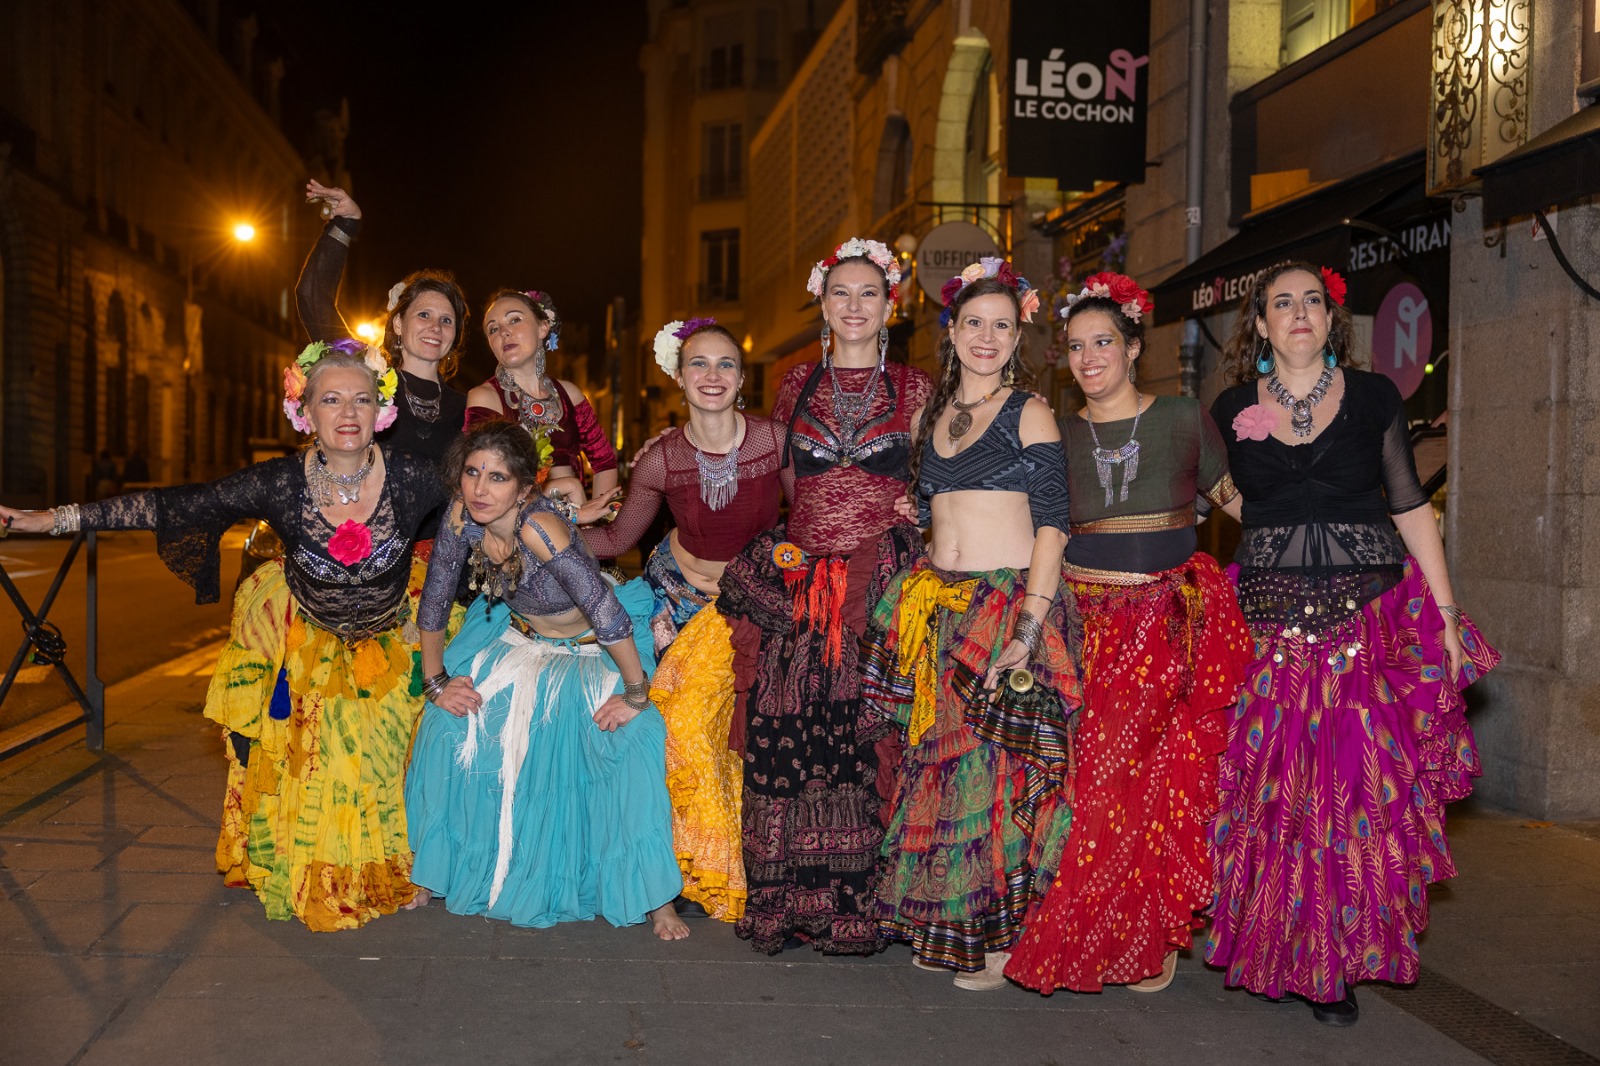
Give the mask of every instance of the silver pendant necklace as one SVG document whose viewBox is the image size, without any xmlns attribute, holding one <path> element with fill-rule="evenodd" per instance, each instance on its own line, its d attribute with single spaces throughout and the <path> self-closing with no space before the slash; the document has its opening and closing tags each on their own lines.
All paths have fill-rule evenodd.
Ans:
<svg viewBox="0 0 1600 1066">
<path fill-rule="evenodd" d="M 327 508 L 334 506 L 333 499 L 336 494 L 340 504 L 347 505 L 359 502 L 362 485 L 374 467 L 374 448 L 369 444 L 364 464 L 352 474 L 340 474 L 328 469 L 326 457 L 319 444 L 315 450 L 315 461 L 312 465 L 309 479 L 313 493 L 320 507 Z"/>
<path fill-rule="evenodd" d="M 1291 413 L 1291 427 L 1295 435 L 1302 438 L 1311 436 L 1314 426 L 1313 410 L 1324 398 L 1333 381 L 1333 368 L 1324 367 L 1317 381 L 1305 398 L 1297 400 L 1283 384 L 1275 371 L 1267 381 L 1267 390 L 1270 396 Z"/>
<path fill-rule="evenodd" d="M 686 438 L 693 449 L 701 488 L 701 499 L 711 511 L 719 511 L 727 506 L 738 493 L 738 447 L 734 446 L 721 458 L 713 459 L 699 448 L 691 425 L 685 427 Z"/>
<path fill-rule="evenodd" d="M 1143 407 L 1143 398 L 1140 394 L 1129 439 L 1120 449 L 1106 449 L 1101 447 L 1092 418 L 1086 418 L 1094 445 L 1092 452 L 1099 482 L 1105 492 L 1105 506 L 1110 507 L 1113 503 L 1112 479 L 1114 466 L 1121 466 L 1123 474 L 1118 501 L 1127 502 L 1130 486 L 1137 475 L 1139 467 L 1139 443 L 1136 438 L 1137 430 Z"/>
<path fill-rule="evenodd" d="M 431 399 L 424 399 L 416 394 L 414 381 L 425 380 L 406 373 L 402 373 L 402 381 L 407 405 L 412 414 L 419 420 L 426 423 L 436 423 L 441 416 L 443 387 L 442 382 L 434 382 L 437 394 Z"/>
</svg>

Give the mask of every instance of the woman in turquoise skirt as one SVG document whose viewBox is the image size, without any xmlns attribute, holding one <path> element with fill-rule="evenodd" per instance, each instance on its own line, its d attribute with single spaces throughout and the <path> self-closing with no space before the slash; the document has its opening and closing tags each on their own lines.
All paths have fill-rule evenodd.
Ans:
<svg viewBox="0 0 1600 1066">
<path fill-rule="evenodd" d="M 648 672 L 654 663 L 648 620 L 654 599 L 641 581 L 613 590 L 571 525 L 537 490 L 540 447 L 524 428 L 509 422 L 489 422 L 466 433 L 445 458 L 445 478 L 459 493 L 438 533 L 418 616 L 427 700 L 405 788 L 415 882 L 443 899 L 452 913 L 484 915 L 535 928 L 599 916 L 620 927 L 650 919 L 659 938 L 673 940 L 689 935 L 672 906 L 682 884 L 673 846 L 665 777 L 663 720 L 648 702 Z M 446 649 L 443 635 L 452 596 L 464 565 L 478 594 L 460 631 Z"/>
</svg>

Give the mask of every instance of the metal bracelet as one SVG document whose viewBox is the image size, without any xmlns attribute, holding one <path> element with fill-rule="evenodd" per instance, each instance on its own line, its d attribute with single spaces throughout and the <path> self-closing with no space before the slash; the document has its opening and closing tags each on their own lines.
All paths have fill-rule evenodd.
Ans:
<svg viewBox="0 0 1600 1066">
<path fill-rule="evenodd" d="M 1012 639 L 1021 640 L 1027 647 L 1031 656 L 1036 653 L 1043 636 L 1043 626 L 1039 619 L 1025 612 L 1019 612 L 1013 627 Z"/>
<path fill-rule="evenodd" d="M 635 682 L 624 682 L 624 702 L 636 710 L 642 710 L 649 702 L 649 680 L 648 678 Z"/>
<path fill-rule="evenodd" d="M 52 524 L 50 535 L 55 536 L 78 533 L 81 526 L 81 513 L 78 504 L 67 504 L 55 508 L 51 508 Z"/>
<path fill-rule="evenodd" d="M 436 674 L 425 679 L 423 683 L 423 693 L 426 699 L 436 703 L 438 696 L 442 694 L 450 679 L 450 675 L 442 670 Z"/>
<path fill-rule="evenodd" d="M 1438 608 L 1441 613 L 1452 620 L 1459 629 L 1463 622 L 1463 611 L 1459 606 L 1451 604 L 1452 605 L 1439 604 Z"/>
</svg>

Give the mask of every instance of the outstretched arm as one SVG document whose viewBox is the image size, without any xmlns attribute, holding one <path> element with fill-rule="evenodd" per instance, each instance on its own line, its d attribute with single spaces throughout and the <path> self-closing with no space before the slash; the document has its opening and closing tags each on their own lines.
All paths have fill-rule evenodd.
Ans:
<svg viewBox="0 0 1600 1066">
<path fill-rule="evenodd" d="M 297 312 L 310 339 L 330 342 L 354 336 L 337 308 L 337 297 L 348 256 L 350 244 L 359 232 L 361 214 L 358 204 L 341 188 L 324 186 L 312 180 L 306 184 L 307 201 L 321 200 L 332 210 L 329 219 L 304 265 L 296 287 Z"/>
</svg>

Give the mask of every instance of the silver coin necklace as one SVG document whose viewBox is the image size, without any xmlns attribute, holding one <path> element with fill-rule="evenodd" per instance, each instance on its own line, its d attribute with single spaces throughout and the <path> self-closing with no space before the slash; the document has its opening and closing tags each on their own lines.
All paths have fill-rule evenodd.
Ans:
<svg viewBox="0 0 1600 1066">
<path fill-rule="evenodd" d="M 1102 448 L 1092 418 L 1086 418 L 1094 446 L 1092 451 L 1099 483 L 1105 491 L 1105 506 L 1110 507 L 1113 503 L 1113 470 L 1119 466 L 1122 471 L 1122 480 L 1117 498 L 1119 502 L 1127 502 L 1130 486 L 1138 474 L 1140 446 L 1136 434 L 1144 405 L 1142 394 L 1138 398 L 1133 424 L 1128 441 L 1117 449 Z"/>
</svg>

